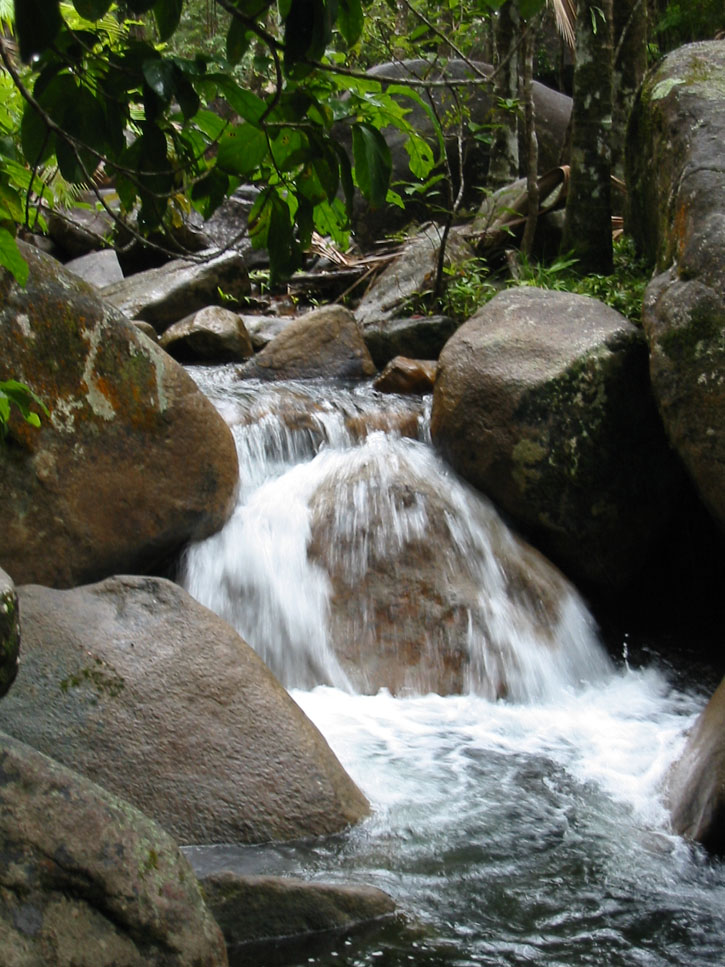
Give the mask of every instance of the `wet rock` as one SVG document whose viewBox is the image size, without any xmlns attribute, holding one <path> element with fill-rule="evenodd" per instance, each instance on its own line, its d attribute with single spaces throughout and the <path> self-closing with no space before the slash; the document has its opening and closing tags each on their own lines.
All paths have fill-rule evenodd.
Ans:
<svg viewBox="0 0 725 967">
<path fill-rule="evenodd" d="M 659 273 L 646 290 L 643 319 L 650 352 L 650 372 L 653 390 L 669 439 L 682 460 L 704 504 L 721 527 L 725 527 L 725 435 L 720 431 L 725 421 L 725 166 L 722 147 L 725 137 L 725 40 L 691 44 L 668 55 L 648 74 L 634 107 L 627 149 L 629 209 L 628 226 Z"/>
<path fill-rule="evenodd" d="M 20 625 L 17 595 L 13 581 L 5 571 L 0 568 L 0 698 L 5 695 L 13 683 L 17 674 L 20 643 Z"/>
<path fill-rule="evenodd" d="M 433 391 L 437 365 L 436 361 L 412 359 L 396 355 L 387 365 L 384 370 L 376 379 L 373 384 L 375 389 L 381 392 L 422 395 Z"/>
<path fill-rule="evenodd" d="M 0 274 L 0 378 L 14 377 L 30 385 L 51 412 L 36 429 L 13 415 L 10 440 L 0 459 L 0 534 L 0 564 L 11 571 L 17 583 L 36 582 L 56 586 L 70 586 L 121 571 L 141 572 L 158 566 L 189 542 L 218 531 L 231 511 L 238 483 L 237 455 L 229 428 L 182 368 L 98 296 L 97 290 L 63 269 L 58 263 L 27 245 L 21 249 L 30 266 L 30 278 L 24 290 L 6 273 Z"/>
<path fill-rule="evenodd" d="M 415 299 L 419 300 L 431 292 L 434 285 L 439 252 L 442 241 L 442 231 L 438 226 L 428 225 L 425 229 L 409 240 L 401 252 L 383 271 L 360 302 L 354 315 L 362 327 L 364 337 L 368 342 L 368 333 L 385 329 L 385 324 L 390 320 L 405 314 L 404 310 L 412 304 Z M 458 231 L 452 230 L 446 244 L 446 266 L 470 260 L 474 255 L 473 249 Z M 411 349 L 399 350 L 400 354 L 414 355 Z M 387 356 L 383 364 L 393 357 Z"/>
<path fill-rule="evenodd" d="M 310 312 L 295 319 L 257 355 L 239 370 L 243 378 L 273 379 L 345 378 L 358 379 L 374 375 L 376 368 L 365 345 L 355 318 L 349 310 L 338 306 L 328 306 Z"/>
<path fill-rule="evenodd" d="M 159 344 L 176 359 L 183 362 L 206 362 L 210 363 L 241 362 L 251 357 L 254 352 L 251 340 L 241 316 L 231 310 L 214 306 L 210 306 L 193 313 L 166 329 L 159 340 Z"/>
<path fill-rule="evenodd" d="M 74 259 L 65 264 L 65 268 L 89 283 L 101 288 L 124 279 L 123 273 L 116 254 L 111 248 L 96 252 L 92 252 Z"/>
<path fill-rule="evenodd" d="M 204 904 L 194 873 L 167 833 L 132 806 L 84 778 L 11 737 L 0 733 L 0 913 L 3 966 L 10 967 L 50 966 L 69 967 L 225 967 L 227 960 L 222 934 Z"/>
<path fill-rule="evenodd" d="M 368 886 L 347 886 L 305 881 L 290 877 L 264 876 L 245 876 L 223 871 L 202 877 L 201 884 L 205 899 L 222 930 L 230 952 L 253 944 L 258 953 L 264 950 L 263 944 L 281 940 L 301 944 L 318 934 L 332 934 L 331 941 L 362 927 L 391 918 L 396 910 L 393 900 L 382 891 Z"/>
<path fill-rule="evenodd" d="M 672 824 L 675 831 L 689 839 L 701 843 L 708 851 L 725 856 L 725 678 L 695 723 L 682 754 L 670 771 L 667 781 L 667 797 L 671 812 Z"/>
<path fill-rule="evenodd" d="M 97 210 L 95 206 L 95 196 L 89 195 L 85 200 L 92 207 L 86 208 L 73 208 L 53 212 L 48 219 L 48 232 L 51 239 L 69 259 L 78 258 L 109 244 L 115 225 L 113 218 L 106 210 Z"/>
<path fill-rule="evenodd" d="M 102 294 L 104 298 L 130 318 L 141 319 L 151 323 L 160 334 L 170 325 L 184 318 L 191 313 L 212 305 L 221 305 L 225 296 L 241 300 L 250 290 L 247 268 L 243 259 L 238 253 L 232 251 L 200 262 L 191 262 L 181 259 L 174 260 L 162 266 L 139 272 L 104 288 Z"/>
<path fill-rule="evenodd" d="M 330 461 L 330 472 L 311 498 L 309 558 L 325 572 L 332 590 L 329 605 L 329 645 L 355 690 L 373 694 L 383 687 L 393 693 L 452 694 L 472 690 L 493 698 L 508 696 L 515 700 L 531 700 L 555 673 L 565 681 L 596 677 L 601 670 L 596 653 L 578 654 L 592 636 L 567 580 L 534 549 L 514 537 L 491 507 L 453 479 L 441 490 L 433 454 L 371 436 L 366 447 Z M 568 618 L 578 613 L 577 623 L 568 626 Z"/>
<path fill-rule="evenodd" d="M 666 524 L 681 482 L 678 468 L 666 442 L 649 389 L 645 344 L 641 332 L 615 311 L 588 297 L 524 287 L 499 294 L 458 330 L 441 353 L 434 394 L 431 431 L 436 444 L 457 471 L 496 502 L 541 548 L 576 578 L 607 588 L 622 587 L 637 574 L 654 539 Z"/>
<path fill-rule="evenodd" d="M 226 623 L 200 605 L 178 586 L 163 579 L 120 577 L 66 592 L 28 585 L 19 589 L 23 629 L 23 674 L 0 706 L 0 728 L 77 770 L 150 815 L 182 843 L 263 842 L 335 833 L 366 814 L 366 801 L 317 731 L 259 658 Z"/>
</svg>

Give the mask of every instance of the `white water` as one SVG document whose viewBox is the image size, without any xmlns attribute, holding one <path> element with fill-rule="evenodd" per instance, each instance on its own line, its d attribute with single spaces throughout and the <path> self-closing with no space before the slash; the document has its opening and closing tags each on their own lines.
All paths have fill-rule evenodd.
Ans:
<svg viewBox="0 0 725 967">
<path fill-rule="evenodd" d="M 282 423 L 276 415 L 278 389 L 234 384 L 228 368 L 195 374 L 234 428 L 243 467 L 239 507 L 224 532 L 190 551 L 184 581 L 194 595 L 233 623 L 283 679 L 373 804 L 373 816 L 347 836 L 324 843 L 257 849 L 228 846 L 190 852 L 198 867 L 301 874 L 311 878 L 372 883 L 388 891 L 426 933 L 346 943 L 320 957 L 301 957 L 301 962 L 350 964 L 497 964 L 688 965 L 721 965 L 725 929 L 725 870 L 669 833 L 661 783 L 704 699 L 701 693 L 679 691 L 659 669 L 616 668 L 604 655 L 586 610 L 573 589 L 564 587 L 547 634 L 557 647 L 535 640 L 543 621 L 531 599 L 512 592 L 508 560 L 519 548 L 488 504 L 478 502 L 438 462 L 426 444 L 359 430 L 362 424 L 414 425 L 412 404 L 345 391 L 293 388 Z M 311 506 L 322 487 L 337 507 L 329 531 L 339 542 L 324 560 L 351 553 L 342 564 L 352 584 L 384 553 L 400 553 L 431 526 L 430 507 L 395 488 L 401 463 L 409 480 L 444 493 L 447 530 L 481 592 L 468 607 L 471 657 L 466 695 L 356 694 L 335 656 L 329 629 L 330 577 L 320 561 L 310 562 Z M 512 684 L 506 701 L 495 701 L 485 683 L 493 661 Z M 335 407 L 319 401 L 334 394 Z"/>
</svg>

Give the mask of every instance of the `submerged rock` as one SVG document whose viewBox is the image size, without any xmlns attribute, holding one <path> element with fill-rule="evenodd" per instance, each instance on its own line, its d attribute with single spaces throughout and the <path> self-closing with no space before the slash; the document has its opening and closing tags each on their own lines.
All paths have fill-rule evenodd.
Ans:
<svg viewBox="0 0 725 967">
<path fill-rule="evenodd" d="M 282 940 L 300 945 L 321 934 L 329 934 L 336 940 L 348 933 L 392 917 L 396 908 L 393 900 L 381 890 L 366 886 L 344 886 L 306 881 L 290 877 L 264 876 L 244 876 L 224 871 L 202 877 L 201 884 L 206 901 L 222 930 L 231 953 L 253 946 L 256 953 L 263 955 L 264 948 Z"/>
<path fill-rule="evenodd" d="M 17 595 L 16 590 L 11 578 L 0 568 L 0 698 L 9 690 L 17 675 L 20 644 L 20 625 Z"/>
<path fill-rule="evenodd" d="M 705 506 L 721 527 L 725 527 L 725 399 L 725 159 L 723 152 L 725 134 L 725 40 L 690 44 L 666 56 L 648 75 L 635 103 L 628 135 L 627 171 L 629 206 L 628 227 L 659 273 L 646 291 L 643 319 L 650 350 L 650 371 L 653 390 L 669 438 L 686 467 Z"/>
<path fill-rule="evenodd" d="M 349 310 L 335 305 L 314 310 L 295 319 L 260 352 L 239 370 L 242 377 L 270 380 L 325 378 L 357 379 L 374 375 L 376 368 L 364 343 L 355 318 Z"/>
<path fill-rule="evenodd" d="M 192 870 L 168 834 L 139 811 L 83 777 L 11 737 L 0 733 L 0 930 L 2 967 L 149 967 L 225 967 L 227 960 L 222 934 L 206 908 Z"/>
<path fill-rule="evenodd" d="M 0 707 L 0 728 L 76 769 L 153 817 L 182 843 L 235 842 L 255 843 L 336 833 L 367 813 L 367 801 L 336 760 L 327 743 L 258 657 L 230 627 L 171 582 L 162 579 L 119 577 L 66 592 L 29 585 L 19 589 L 23 629 L 23 673 Z"/>
<path fill-rule="evenodd" d="M 456 470 L 495 501 L 541 548 L 576 578 L 610 589 L 626 585 L 643 565 L 649 546 L 666 525 L 680 484 L 680 473 L 669 449 L 648 386 L 646 348 L 640 331 L 614 310 L 586 296 L 524 287 L 500 293 L 457 331 L 440 356 L 430 427 L 435 444 Z"/>
<path fill-rule="evenodd" d="M 433 391 L 437 365 L 435 360 L 410 359 L 402 356 L 396 356 L 387 365 L 383 371 L 374 382 L 374 388 L 381 392 L 424 395 Z"/>
<path fill-rule="evenodd" d="M 125 571 L 139 572 L 158 567 L 187 543 L 218 531 L 231 512 L 238 482 L 238 464 L 233 438 L 226 424 L 185 371 L 118 312 L 103 303 L 95 289 L 34 248 L 20 244 L 31 271 L 26 288 L 19 287 L 7 272 L 0 273 L 0 378 L 18 378 L 36 392 L 50 412 L 38 428 L 28 426 L 14 413 L 10 422 L 11 437 L 0 453 L 0 565 L 10 571 L 18 584 L 32 582 L 66 587 Z"/>
<path fill-rule="evenodd" d="M 595 640 L 588 616 L 567 580 L 535 550 L 513 536 L 490 505 L 451 478 L 442 486 L 434 455 L 413 445 L 371 437 L 364 449 L 328 456 L 329 472 L 310 498 L 309 557 L 330 579 L 328 644 L 355 690 L 373 694 L 383 687 L 394 693 L 458 693 L 472 690 L 493 698 L 507 696 L 517 701 L 548 696 L 550 687 L 598 678 L 609 667 Z"/>
<path fill-rule="evenodd" d="M 667 779 L 667 797 L 671 812 L 672 824 L 675 831 L 689 839 L 699 842 L 710 852 L 725 855 L 725 678 L 720 685 L 695 723 L 682 754 L 671 770 Z"/>
</svg>

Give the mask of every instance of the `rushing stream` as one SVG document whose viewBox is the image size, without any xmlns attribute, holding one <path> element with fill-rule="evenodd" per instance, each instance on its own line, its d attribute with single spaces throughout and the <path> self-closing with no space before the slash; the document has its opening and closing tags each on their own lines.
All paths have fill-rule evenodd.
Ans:
<svg viewBox="0 0 725 967">
<path fill-rule="evenodd" d="M 283 950 L 279 957 L 288 964 L 401 965 L 675 965 L 720 967 L 725 961 L 725 867 L 669 833 L 660 785 L 705 697 L 703 690 L 676 684 L 661 666 L 644 667 L 605 656 L 588 612 L 573 588 L 510 534 L 492 507 L 464 486 L 439 462 L 426 441 L 426 414 L 419 401 L 379 396 L 368 389 L 341 386 L 261 385 L 235 380 L 233 366 L 191 370 L 232 427 L 239 451 L 242 476 L 237 510 L 222 532 L 189 551 L 181 580 L 194 596 L 227 619 L 264 658 L 325 737 L 372 804 L 372 816 L 355 830 L 323 842 L 244 847 L 229 844 L 188 850 L 196 868 L 292 874 L 315 880 L 376 885 L 393 896 L 409 924 L 341 941 L 330 950 Z M 367 571 L 381 572 L 383 588 L 405 564 L 406 552 L 433 533 L 427 556 L 459 581 L 455 612 L 446 612 L 446 633 L 429 628 L 418 651 L 427 670 L 399 678 L 394 696 L 364 667 L 378 605 L 367 599 L 337 626 L 331 616 L 332 595 L 359 587 L 363 597 L 372 593 Z M 463 694 L 436 695 L 425 688 L 430 675 L 450 684 L 461 675 Z M 337 647 L 341 627 L 365 645 L 352 654 Z M 392 606 L 401 635 L 410 629 L 394 600 Z M 399 646 L 395 627 L 381 631 L 393 651 Z M 445 667 L 435 661 L 434 649 L 449 649 Z M 320 531 L 318 516 L 327 504 L 333 507 Z M 331 545 L 311 553 L 321 532 Z M 534 591 L 522 589 L 521 575 L 530 573 Z M 461 661 L 451 679 L 451 654 Z"/>
</svg>

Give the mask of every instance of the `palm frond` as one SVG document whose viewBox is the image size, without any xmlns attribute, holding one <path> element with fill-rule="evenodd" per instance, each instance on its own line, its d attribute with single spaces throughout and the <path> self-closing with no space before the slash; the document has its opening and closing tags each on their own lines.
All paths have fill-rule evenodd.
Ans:
<svg viewBox="0 0 725 967">
<path fill-rule="evenodd" d="M 573 49 L 575 45 L 576 8 L 574 0 L 548 0 L 549 4 L 553 11 L 559 31 L 568 45 Z"/>
</svg>

